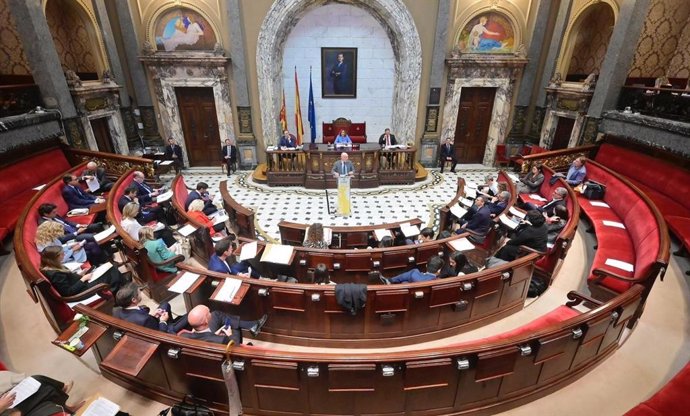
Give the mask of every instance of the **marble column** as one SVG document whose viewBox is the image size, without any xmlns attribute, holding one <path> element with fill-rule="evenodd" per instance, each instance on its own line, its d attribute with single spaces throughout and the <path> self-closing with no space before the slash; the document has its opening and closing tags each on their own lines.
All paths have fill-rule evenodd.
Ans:
<svg viewBox="0 0 690 416">
<path fill-rule="evenodd" d="M 548 40 L 549 19 L 554 8 L 558 6 L 558 2 L 554 1 L 540 1 L 536 14 L 535 24 L 531 39 L 527 57 L 528 62 L 521 79 L 516 99 L 515 112 L 514 110 L 511 132 L 517 136 L 522 136 L 527 134 L 529 129 L 529 123 L 527 123 L 529 108 L 533 103 L 533 94 L 535 86 L 540 80 L 539 73 L 540 66 L 543 53 L 543 44 Z"/>
<path fill-rule="evenodd" d="M 86 148 L 87 144 L 65 77 L 61 70 L 61 62 L 54 46 L 53 39 L 46 20 L 40 0 L 8 0 L 9 8 L 16 22 L 20 23 L 16 25 L 26 58 L 31 68 L 34 81 L 39 88 L 44 105 L 50 109 L 57 109 L 61 112 L 65 129 L 65 134 L 69 143 L 76 147 Z"/>
<path fill-rule="evenodd" d="M 115 82 L 119 85 L 121 90 L 119 94 L 121 105 L 120 109 L 122 120 L 124 124 L 124 134 L 126 134 L 127 141 L 133 145 L 140 145 L 140 140 L 129 97 L 129 93 L 126 86 L 124 72 L 120 60 L 104 0 L 92 0 L 92 2 L 105 47 L 108 60 L 108 65 L 111 75 Z"/>
<path fill-rule="evenodd" d="M 115 3 L 121 30 L 122 41 L 124 45 L 125 54 L 134 91 L 133 91 L 136 102 L 141 114 L 141 119 L 144 126 L 144 141 L 145 145 L 162 145 L 163 141 L 158 131 L 155 112 L 147 82 L 146 74 L 138 56 L 141 43 L 138 41 L 134 24 L 128 1 L 116 1 Z"/>
<path fill-rule="evenodd" d="M 439 134 L 438 127 L 441 123 L 440 116 L 440 100 L 442 88 L 445 81 L 444 76 L 446 49 L 448 30 L 451 18 L 450 12 L 451 4 L 451 0 L 439 0 L 438 5 L 434 46 L 432 54 L 432 60 L 429 92 L 427 103 L 424 127 L 424 134 L 421 140 L 420 147 L 420 162 L 425 166 L 430 167 L 435 165 L 438 159 L 437 154 L 439 139 Z"/>
</svg>

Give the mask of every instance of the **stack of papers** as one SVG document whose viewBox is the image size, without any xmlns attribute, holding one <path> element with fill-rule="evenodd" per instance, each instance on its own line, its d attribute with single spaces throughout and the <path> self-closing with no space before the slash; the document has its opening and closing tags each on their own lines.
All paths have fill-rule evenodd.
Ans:
<svg viewBox="0 0 690 416">
<path fill-rule="evenodd" d="M 89 209 L 87 208 L 77 208 L 79 209 L 74 209 L 68 212 L 67 215 L 68 216 L 76 216 L 85 215 L 89 213 Z"/>
<path fill-rule="evenodd" d="M 540 201 L 545 202 L 548 200 L 540 195 L 536 194 L 529 194 L 529 197 L 532 199 Z"/>
<path fill-rule="evenodd" d="M 158 195 L 155 199 L 156 202 L 160 203 L 170 200 L 173 195 L 173 191 L 171 190 L 168 191 Z"/>
<path fill-rule="evenodd" d="M 94 235 L 94 239 L 99 243 L 106 239 L 116 231 L 115 226 L 111 225 L 103 231 L 98 233 Z"/>
<path fill-rule="evenodd" d="M 10 390 L 9 393 L 15 393 L 16 395 L 14 401 L 10 407 L 13 408 L 25 400 L 32 395 L 37 392 L 41 385 L 39 381 L 38 381 L 32 377 L 28 377 L 24 379 Z"/>
<path fill-rule="evenodd" d="M 168 290 L 172 292 L 179 293 L 183 293 L 193 284 L 195 283 L 200 276 L 199 274 L 188 272 L 186 272 L 179 277 L 179 278 Z"/>
<path fill-rule="evenodd" d="M 478 187 L 477 183 L 476 183 L 472 181 L 466 181 L 466 185 L 465 183 L 466 188 L 475 189 L 475 191 Z"/>
<path fill-rule="evenodd" d="M 89 298 L 74 302 L 67 303 L 68 306 L 73 309 L 76 305 L 81 305 L 79 304 L 88 305 L 101 299 L 101 298 L 97 293 Z"/>
<path fill-rule="evenodd" d="M 589 201 L 589 203 L 593 206 L 599 207 L 610 208 L 610 206 L 604 202 L 598 201 Z"/>
<path fill-rule="evenodd" d="M 102 264 L 95 269 L 93 270 L 91 278 L 89 279 L 89 283 L 90 283 L 96 280 L 102 276 L 109 270 L 113 267 L 112 263 L 111 262 L 107 262 L 103 264 Z"/>
<path fill-rule="evenodd" d="M 33 188 L 34 190 L 39 191 L 43 189 L 46 185 L 47 184 L 41 184 L 43 185 L 39 185 Z"/>
<path fill-rule="evenodd" d="M 622 261 L 608 258 L 605 262 L 606 265 L 617 268 L 621 269 L 628 272 L 633 272 L 634 268 L 632 264 Z"/>
<path fill-rule="evenodd" d="M 120 407 L 115 403 L 107 399 L 100 397 L 91 403 L 81 416 L 114 416 L 120 411 Z"/>
<path fill-rule="evenodd" d="M 455 216 L 458 218 L 464 217 L 463 216 L 467 213 L 467 209 L 463 208 L 459 203 L 450 208 L 450 212 Z"/>
<path fill-rule="evenodd" d="M 186 237 L 193 233 L 197 229 L 194 225 L 190 224 L 188 224 L 176 230 L 180 233 L 180 234 Z"/>
<path fill-rule="evenodd" d="M 100 185 L 97 178 L 96 177 L 92 177 L 90 178 L 85 181 L 88 187 L 89 191 L 93 192 L 98 190 L 100 187 Z"/>
<path fill-rule="evenodd" d="M 82 263 L 76 262 L 66 262 L 68 263 L 63 263 L 63 267 L 64 266 L 70 270 L 72 272 L 76 272 L 80 270 L 81 268 Z"/>
<path fill-rule="evenodd" d="M 473 205 L 473 201 L 469 199 L 464 198 L 460 198 L 459 202 L 463 205 L 467 207 L 471 207 Z"/>
<path fill-rule="evenodd" d="M 215 225 L 222 222 L 229 220 L 229 216 L 226 214 L 222 214 L 224 215 L 215 215 L 213 219 L 213 224 Z"/>
<path fill-rule="evenodd" d="M 477 194 L 477 191 L 474 189 L 470 188 L 466 188 L 465 191 L 465 197 L 468 198 L 472 199 L 476 198 Z"/>
<path fill-rule="evenodd" d="M 267 245 L 260 260 L 262 262 L 268 262 L 278 264 L 282 264 L 286 265 L 290 264 L 294 250 L 293 246 L 282 245 L 278 244 L 267 244 Z"/>
<path fill-rule="evenodd" d="M 619 222 L 612 221 L 606 220 L 604 220 L 602 221 L 603 225 L 618 228 L 625 229 L 625 225 Z"/>
<path fill-rule="evenodd" d="M 160 165 L 163 166 L 169 165 L 173 163 L 173 160 L 168 160 L 160 162 Z"/>
<path fill-rule="evenodd" d="M 377 240 L 380 241 L 385 237 L 387 236 L 392 238 L 392 235 L 389 229 L 374 229 L 373 232 Z"/>
<path fill-rule="evenodd" d="M 526 213 L 517 209 L 512 206 L 509 208 L 509 212 L 513 215 L 522 219 L 524 219 L 526 215 Z"/>
<path fill-rule="evenodd" d="M 400 228 L 402 232 L 405 237 L 412 237 L 420 234 L 420 230 L 418 226 L 414 225 L 412 225 L 409 223 L 404 223 L 400 225 Z"/>
<path fill-rule="evenodd" d="M 454 250 L 459 251 L 469 251 L 474 249 L 476 247 L 465 237 L 450 241 L 449 243 L 453 248 Z"/>
<path fill-rule="evenodd" d="M 218 301 L 231 303 L 238 291 L 242 283 L 242 280 L 233 278 L 226 278 L 222 285 L 222 286 L 214 298 L 214 300 Z"/>
<path fill-rule="evenodd" d="M 250 243 L 244 244 L 241 248 L 239 260 L 242 261 L 253 259 L 256 257 L 258 249 L 258 243 L 259 242 L 255 241 Z"/>
<path fill-rule="evenodd" d="M 499 215 L 499 220 L 505 225 L 512 229 L 515 229 L 520 224 L 504 214 Z"/>
</svg>

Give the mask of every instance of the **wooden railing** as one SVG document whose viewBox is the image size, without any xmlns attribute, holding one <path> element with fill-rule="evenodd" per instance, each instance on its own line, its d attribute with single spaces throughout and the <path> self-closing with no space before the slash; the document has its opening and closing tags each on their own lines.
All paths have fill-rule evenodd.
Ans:
<svg viewBox="0 0 690 416">
<path fill-rule="evenodd" d="M 256 239 L 255 214 L 253 210 L 245 207 L 238 203 L 230 194 L 227 188 L 227 181 L 221 181 L 219 187 L 223 202 L 223 206 L 229 216 L 231 224 L 234 226 L 238 236 L 252 239 Z"/>
<path fill-rule="evenodd" d="M 547 166 L 556 171 L 567 171 L 573 160 L 579 157 L 591 157 L 592 153 L 599 147 L 596 145 L 587 145 L 578 147 L 550 151 L 529 155 L 523 157 L 524 162 L 522 165 L 522 173 L 525 174 L 531 169 L 532 165 L 539 164 L 543 166 Z"/>
<path fill-rule="evenodd" d="M 686 122 L 690 122 L 690 90 L 686 89 L 670 88 L 659 88 L 643 86 L 624 86 L 621 90 L 617 108 L 622 111 L 628 109 L 632 112 L 654 117 L 664 118 L 676 121 Z"/>
<path fill-rule="evenodd" d="M 374 225 L 358 226 L 337 226 L 329 225 L 324 227 L 330 229 L 332 233 L 331 248 L 341 248 L 346 249 L 374 247 L 378 247 L 378 241 L 374 234 L 374 230 L 387 230 L 393 239 L 395 233 L 401 233 L 400 224 L 407 223 L 418 227 L 422 227 L 422 221 L 417 218 L 408 220 Z M 281 243 L 287 245 L 301 246 L 305 239 L 307 229 L 310 225 L 285 221 L 281 221 L 278 225 L 281 237 Z"/>
<path fill-rule="evenodd" d="M 126 172 L 131 169 L 142 171 L 146 177 L 152 177 L 154 174 L 154 165 L 152 160 L 131 156 L 125 156 L 117 154 L 78 149 L 70 148 L 67 153 L 69 158 L 73 164 L 80 163 L 84 161 L 95 161 L 101 166 L 105 168 L 108 174 L 118 177 L 122 176 Z"/>
</svg>

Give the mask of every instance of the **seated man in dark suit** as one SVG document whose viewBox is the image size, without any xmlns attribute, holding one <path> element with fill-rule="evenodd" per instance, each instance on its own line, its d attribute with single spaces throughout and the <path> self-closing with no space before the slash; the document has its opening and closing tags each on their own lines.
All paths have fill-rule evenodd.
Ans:
<svg viewBox="0 0 690 416">
<path fill-rule="evenodd" d="M 525 218 L 516 229 L 513 237 L 509 239 L 506 243 L 495 255 L 495 257 L 505 261 L 511 261 L 518 258 L 519 250 L 519 246 L 524 245 L 538 251 L 546 251 L 548 236 L 548 231 L 544 217 L 539 211 L 533 210 L 527 213 Z"/>
<path fill-rule="evenodd" d="M 232 173 L 236 172 L 237 168 L 237 146 L 233 145 L 231 139 L 226 139 L 225 144 L 221 149 L 221 157 L 226 165 L 227 171 L 227 176 L 230 177 L 232 170 Z"/>
<path fill-rule="evenodd" d="M 70 174 L 63 177 L 63 182 L 65 185 L 62 190 L 62 196 L 70 210 L 81 208 L 90 208 L 92 205 L 104 202 L 103 198 L 98 198 L 83 191 L 79 184 L 79 177 Z"/>
<path fill-rule="evenodd" d="M 97 179 L 100 187 L 94 193 L 101 193 L 110 191 L 113 187 L 114 183 L 107 178 L 104 168 L 100 167 L 93 161 L 86 164 L 86 169 L 82 173 L 81 180 L 85 181 L 93 178 Z"/>
<path fill-rule="evenodd" d="M 181 336 L 187 338 L 222 344 L 227 344 L 231 339 L 238 345 L 242 343 L 241 329 L 249 330 L 253 337 L 257 337 L 263 326 L 267 320 L 268 316 L 264 314 L 259 320 L 253 321 L 242 321 L 239 316 L 226 314 L 220 311 L 211 311 L 206 305 L 198 305 L 191 310 L 187 315 L 188 324 L 193 328 L 192 332 L 183 332 Z"/>
<path fill-rule="evenodd" d="M 451 172 L 455 172 L 455 168 L 457 164 L 457 161 L 454 155 L 454 150 L 451 138 L 446 138 L 445 144 L 441 145 L 439 158 L 440 170 L 442 174 L 446 163 L 451 163 Z"/>
<path fill-rule="evenodd" d="M 491 211 L 483 196 L 478 196 L 475 200 L 475 202 L 473 206 L 464 217 L 460 219 L 460 224 L 456 224 L 455 233 L 460 234 L 466 231 L 472 231 L 475 233 L 482 235 L 486 235 L 489 230 L 491 222 Z"/>
<path fill-rule="evenodd" d="M 204 182 L 199 182 L 196 187 L 196 191 L 190 192 L 185 202 L 185 210 L 188 211 L 189 209 L 189 205 L 195 200 L 200 199 L 204 201 L 203 214 L 210 215 L 218 211 L 218 208 L 214 205 L 211 197 L 208 191 L 208 185 Z"/>
<path fill-rule="evenodd" d="M 154 198 L 158 196 L 161 192 L 163 188 L 154 188 L 149 185 L 145 182 L 145 178 L 144 174 L 140 171 L 135 171 L 133 174 L 133 181 L 132 185 L 137 187 L 137 194 L 138 200 L 140 205 L 148 205 L 154 202 Z"/>
<path fill-rule="evenodd" d="M 244 261 L 236 262 L 236 259 L 233 253 L 236 248 L 234 241 L 234 236 L 222 240 L 217 243 L 214 248 L 215 253 L 210 256 L 207 268 L 212 271 L 248 277 L 259 278 L 260 274 L 256 270 L 252 270 L 248 262 Z"/>
<path fill-rule="evenodd" d="M 285 130 L 279 140 L 278 145 L 278 149 L 285 150 L 289 148 L 296 148 L 297 142 L 295 135 L 290 134 L 288 130 Z M 287 155 L 279 154 L 279 163 L 286 164 L 285 160 L 289 158 L 290 164 L 294 163 L 295 153 Z"/>
<path fill-rule="evenodd" d="M 381 276 L 381 280 L 386 284 L 410 283 L 426 281 L 437 279 L 443 268 L 444 264 L 443 260 L 438 256 L 432 256 L 427 263 L 427 272 L 425 273 L 420 272 L 419 269 L 415 268 L 389 279 Z"/>
<path fill-rule="evenodd" d="M 183 315 L 175 322 L 169 322 L 172 315 L 170 305 L 166 302 L 161 303 L 152 316 L 150 310 L 147 306 L 139 306 L 142 300 L 140 287 L 134 282 L 131 282 L 120 288 L 115 297 L 116 306 L 121 307 L 113 309 L 113 315 L 117 318 L 148 328 L 165 332 L 175 334 L 179 331 L 188 327 L 187 316 Z"/>
<path fill-rule="evenodd" d="M 554 210 L 556 206 L 566 206 L 565 198 L 566 198 L 568 193 L 566 189 L 562 187 L 557 187 L 554 191 L 552 195 L 552 199 L 543 205 L 538 207 L 534 204 L 530 202 L 525 204 L 525 209 L 529 211 L 530 210 L 537 210 L 541 212 L 546 214 L 548 217 L 552 217 L 554 214 Z"/>
<path fill-rule="evenodd" d="M 489 208 L 492 218 L 504 211 L 508 204 L 510 200 L 511 196 L 510 192 L 506 191 L 500 191 L 497 196 L 493 197 L 491 201 L 486 203 Z"/>
<path fill-rule="evenodd" d="M 63 243 L 72 240 L 81 241 L 83 240 L 95 242 L 93 234 L 103 231 L 103 225 L 100 223 L 94 223 L 87 225 L 74 223 L 62 217 L 57 214 L 57 206 L 51 203 L 44 203 L 39 206 L 38 211 L 39 216 L 38 223 L 39 225 L 48 221 L 56 222 L 62 225 L 65 233 L 59 240 Z"/>
<path fill-rule="evenodd" d="M 159 221 L 165 223 L 165 217 L 163 214 L 161 207 L 140 207 L 139 213 L 135 219 L 141 224 L 147 224 L 153 221 Z M 118 206 L 121 212 L 128 203 L 133 202 L 138 202 L 138 188 L 134 185 L 130 185 L 125 190 L 123 195 L 118 201 Z"/>
<path fill-rule="evenodd" d="M 385 133 L 381 135 L 379 139 L 379 145 L 383 147 L 387 147 L 396 145 L 397 143 L 395 136 L 390 133 L 390 129 L 386 128 L 384 132 Z"/>
<path fill-rule="evenodd" d="M 183 160 L 182 149 L 175 141 L 171 136 L 168 140 L 168 145 L 165 146 L 165 153 L 164 158 L 167 160 L 173 160 L 173 166 L 176 172 L 176 173 L 180 173 L 181 169 L 183 166 Z"/>
</svg>

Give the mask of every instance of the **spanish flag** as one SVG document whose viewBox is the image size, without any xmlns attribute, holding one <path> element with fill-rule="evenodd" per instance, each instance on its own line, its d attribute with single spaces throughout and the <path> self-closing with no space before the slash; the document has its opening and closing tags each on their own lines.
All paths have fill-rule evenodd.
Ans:
<svg viewBox="0 0 690 416">
<path fill-rule="evenodd" d="M 298 80 L 297 76 L 296 67 L 295 68 L 295 90 L 296 88 L 295 97 L 295 119 L 296 133 L 295 131 L 296 139 L 296 145 L 302 145 L 302 139 L 304 131 L 303 130 L 302 116 L 301 113 L 300 98 Z"/>
<path fill-rule="evenodd" d="M 287 128 L 286 107 L 284 90 L 283 89 L 282 96 L 282 104 L 280 112 L 280 120 L 281 130 L 280 134 L 282 137 L 283 132 L 288 129 Z"/>
</svg>

